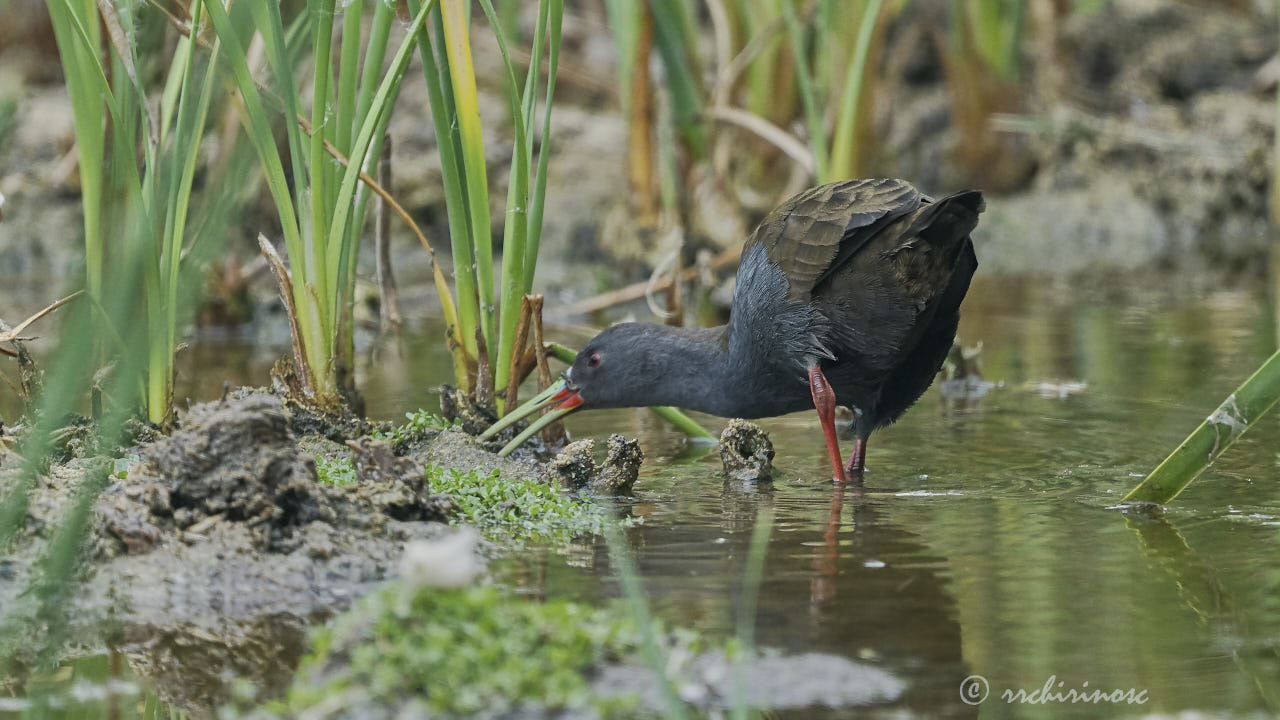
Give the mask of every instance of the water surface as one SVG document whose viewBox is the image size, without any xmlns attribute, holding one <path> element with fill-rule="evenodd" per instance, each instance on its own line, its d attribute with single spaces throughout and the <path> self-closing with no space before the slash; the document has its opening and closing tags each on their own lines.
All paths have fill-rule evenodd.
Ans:
<svg viewBox="0 0 1280 720">
<path fill-rule="evenodd" d="M 691 444 L 644 409 L 575 415 L 569 427 L 577 437 L 620 432 L 640 439 L 647 458 L 634 496 L 618 500 L 619 510 L 645 519 L 625 532 L 654 611 L 671 625 L 693 626 L 718 639 L 734 636 L 751 533 L 764 509 L 774 518 L 755 619 L 758 644 L 790 653 L 820 650 L 880 668 L 907 683 L 902 698 L 883 707 L 778 713 L 782 717 L 1121 717 L 1199 709 L 1215 716 L 1250 717 L 1280 712 L 1280 487 L 1276 481 L 1280 415 L 1266 419 L 1173 503 L 1164 520 L 1129 519 L 1113 507 L 1124 493 L 1269 354 L 1275 343 L 1274 318 L 1261 288 L 1209 289 L 1174 281 L 1141 289 L 1120 278 L 1083 288 L 1060 281 L 980 278 L 965 304 L 960 334 L 968 346 L 981 341 L 984 376 L 999 385 L 977 401 L 949 402 L 933 387 L 901 421 L 871 438 L 865 488 L 838 492 L 832 487 L 822 438 L 812 412 L 763 421 L 777 449 L 775 482 L 748 485 L 724 480 L 714 449 Z M 409 330 L 402 345 L 364 343 L 359 378 L 373 416 L 397 420 L 406 410 L 435 406 L 434 387 L 450 375 L 437 324 L 428 320 Z M 603 538 L 585 538 L 569 545 L 536 547 L 499 555 L 491 566 L 499 581 L 531 595 L 603 602 L 620 595 Z M 279 323 L 267 322 L 242 337 L 195 337 L 180 359 L 180 396 L 200 400 L 218 396 L 224 382 L 263 384 L 272 361 L 288 348 Z M 1145 704 L 1009 704 L 1000 695 L 1042 689 L 1048 681 L 1052 691 L 1134 690 Z M 965 703 L 960 683 L 981 675 L 991 693 L 979 706 Z M 550 336 L 580 343 L 582 330 L 559 329 Z M 703 418 L 715 430 L 723 421 Z"/>
</svg>

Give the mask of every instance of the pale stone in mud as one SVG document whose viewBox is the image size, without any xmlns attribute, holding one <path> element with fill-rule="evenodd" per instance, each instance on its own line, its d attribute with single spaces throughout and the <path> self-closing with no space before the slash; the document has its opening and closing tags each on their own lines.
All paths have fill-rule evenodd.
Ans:
<svg viewBox="0 0 1280 720">
<path fill-rule="evenodd" d="M 742 481 L 768 481 L 772 479 L 773 469 L 772 462 L 775 452 L 767 434 L 757 425 L 740 419 L 732 419 L 721 434 L 719 448 L 722 463 L 725 471 L 732 479 Z"/>
</svg>

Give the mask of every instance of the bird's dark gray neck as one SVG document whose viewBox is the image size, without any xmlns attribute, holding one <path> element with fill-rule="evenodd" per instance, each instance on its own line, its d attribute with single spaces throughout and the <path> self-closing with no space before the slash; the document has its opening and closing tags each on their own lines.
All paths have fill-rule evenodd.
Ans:
<svg viewBox="0 0 1280 720">
<path fill-rule="evenodd" d="M 683 328 L 653 325 L 651 330 L 654 350 L 653 366 L 644 369 L 643 375 L 654 380 L 646 393 L 651 405 L 668 405 L 724 417 L 762 417 L 760 404 L 762 391 L 766 392 L 770 373 L 764 371 L 763 358 L 752 358 L 750 352 L 743 352 L 744 345 L 729 343 L 729 326 L 706 328 Z"/>
</svg>

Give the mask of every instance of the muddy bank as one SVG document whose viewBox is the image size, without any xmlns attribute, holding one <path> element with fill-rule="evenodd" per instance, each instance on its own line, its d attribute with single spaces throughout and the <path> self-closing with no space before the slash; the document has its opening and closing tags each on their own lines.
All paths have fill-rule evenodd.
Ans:
<svg viewBox="0 0 1280 720">
<path fill-rule="evenodd" d="M 314 421 L 289 411 L 279 397 L 260 391 L 238 391 L 222 401 L 193 406 L 173 434 L 135 448 L 115 462 L 113 474 L 96 501 L 73 608 L 66 608 L 59 619 L 43 616 L 35 598 L 20 594 L 36 576 L 35 566 L 70 509 L 83 476 L 100 458 L 79 459 L 57 465 L 38 480 L 13 554 L 0 565 L 0 602 L 8 611 L 5 620 L 29 635 L 14 644 L 23 660 L 22 647 L 39 648 L 43 628 L 62 619 L 68 624 L 62 635 L 79 643 L 108 643 L 126 652 L 136 670 L 156 681 L 162 697 L 183 707 L 206 707 L 225 700 L 232 677 L 258 678 L 258 691 L 267 695 L 287 684 L 311 626 L 343 608 L 394 573 L 406 543 L 456 532 L 447 525 L 459 510 L 451 498 L 432 489 L 428 469 L 444 463 L 460 472 L 497 472 L 515 481 L 536 476 L 534 464 L 505 461 L 484 451 L 456 430 L 421 432 L 406 455 L 396 456 L 389 441 L 363 436 L 349 446 L 317 434 L 299 435 L 295 431 L 302 420 L 314 429 Z M 8 455 L 0 489 L 10 490 L 15 457 Z M 346 469 L 345 474 L 328 469 L 335 461 Z"/>
<path fill-rule="evenodd" d="M 1002 152 L 1000 161 L 1017 161 L 1020 173 L 990 180 L 1006 186 L 1003 195 L 989 195 L 987 209 L 974 240 L 985 272 L 1065 274 L 1104 268 L 1135 268 L 1154 263 L 1167 267 L 1217 266 L 1239 271 L 1265 255 L 1269 244 L 1267 198 L 1271 184 L 1269 162 L 1275 117 L 1276 39 L 1273 20 L 1229 5 L 1113 0 L 1090 12 L 1071 13 L 1052 29 L 1051 39 L 1037 38 L 1029 47 L 1021 72 L 1022 101 L 988 120 L 987 136 Z M 908 66 L 887 132 L 886 152 L 877 171 L 907 177 L 935 189 L 983 183 L 955 161 L 969 148 L 951 119 L 947 92 L 940 82 L 944 69 L 934 53 L 920 52 L 921 60 Z"/>
<path fill-rule="evenodd" d="M 451 420 L 421 412 L 403 426 L 316 415 L 269 391 L 242 389 L 226 393 L 222 400 L 191 406 L 168 437 L 153 434 L 112 462 L 92 455 L 56 463 L 34 485 L 13 554 L 0 563 L 0 619 L 16 631 L 5 643 L 23 664 L 35 663 L 51 627 L 58 627 L 55 656 L 90 653 L 105 645 L 123 652 L 137 672 L 152 682 L 162 699 L 183 708 L 211 708 L 227 701 L 234 678 L 253 678 L 257 698 L 277 696 L 291 682 L 296 662 L 309 647 L 311 630 L 390 578 L 404 573 L 419 576 L 420 558 L 454 552 L 466 567 L 480 567 L 475 532 L 449 524 L 473 525 L 516 543 L 531 537 L 553 542 L 596 533 L 609 515 L 569 493 L 580 490 L 613 495 L 630 491 L 643 458 L 637 443 L 614 435 L 601 462 L 591 457 L 591 440 L 547 463 L 552 453 L 541 447 L 524 447 L 513 460 L 499 457 Z M 71 513 L 84 478 L 98 469 L 105 485 L 95 498 L 74 587 L 57 607 L 41 606 L 38 594 L 24 591 L 40 578 L 41 559 Z M 0 453 L 0 497 L 14 488 L 18 457 Z M 576 463 L 582 482 L 573 482 L 555 470 Z"/>
</svg>

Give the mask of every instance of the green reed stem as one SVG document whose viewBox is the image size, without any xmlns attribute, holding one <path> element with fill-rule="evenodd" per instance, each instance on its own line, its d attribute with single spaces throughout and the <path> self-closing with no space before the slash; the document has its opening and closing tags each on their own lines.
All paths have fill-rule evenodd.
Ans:
<svg viewBox="0 0 1280 720">
<path fill-rule="evenodd" d="M 498 44 L 504 64 L 506 92 L 515 135 L 509 179 L 505 218 L 497 353 L 493 357 L 495 369 L 494 387 L 506 388 L 514 362 L 513 353 L 516 327 L 523 296 L 526 242 L 528 235 L 528 213 L 530 170 L 530 144 L 526 133 L 527 117 L 523 110 L 516 77 L 499 20 L 490 0 L 481 0 L 481 6 L 488 18 Z M 505 409 L 505 401 L 498 397 L 498 410 L 501 415 Z M 532 57 L 531 64 L 540 64 L 541 57 Z"/>
<path fill-rule="evenodd" d="M 737 720 L 746 720 L 752 716 L 747 700 L 744 673 L 744 664 L 752 662 L 755 648 L 755 629 L 759 594 L 774 520 L 773 508 L 764 507 L 757 514 L 751 537 L 736 621 L 736 634 L 741 655 L 734 663 L 734 706 L 731 716 Z"/>
<path fill-rule="evenodd" d="M 655 43 L 661 55 L 666 72 L 666 81 L 671 96 L 675 120 L 690 148 L 700 156 L 704 150 L 706 142 L 706 125 L 701 119 L 703 101 L 695 70 L 696 41 L 692 39 L 683 5 L 675 0 L 651 0 Z M 636 62 L 645 62 L 644 57 Z"/>
<path fill-rule="evenodd" d="M 1280 351 L 1277 351 L 1252 375 L 1221 403 L 1215 411 L 1136 487 L 1122 500 L 1165 504 L 1171 501 L 1202 472 L 1229 448 L 1244 432 L 1253 427 L 1280 399 Z"/>
<path fill-rule="evenodd" d="M 846 77 L 833 142 L 832 154 L 829 166 L 829 174 L 832 179 L 845 179 L 854 176 L 860 169 L 857 165 L 857 157 L 860 150 L 857 146 L 857 120 L 863 100 L 862 96 L 869 55 L 873 37 L 883 0 L 869 0 L 860 21 L 853 54 Z"/>
<path fill-rule="evenodd" d="M 551 36 L 549 50 L 548 78 L 541 139 L 534 181 L 533 195 L 530 201 L 529 225 L 522 295 L 532 292 L 543 227 L 551 137 L 551 116 L 560 55 L 564 9 L 564 0 L 550 0 L 549 23 Z"/>
<path fill-rule="evenodd" d="M 362 42 L 362 30 L 363 12 L 362 3 L 356 2 L 344 8 L 341 50 L 337 88 L 337 98 L 334 109 L 335 125 L 334 145 L 348 158 L 352 158 L 350 150 L 357 128 L 355 118 L 364 116 L 357 114 L 357 94 Z M 380 6 L 385 3 L 375 3 Z"/>
<path fill-rule="evenodd" d="M 462 272 L 469 264 L 471 258 L 469 220 L 456 140 L 446 56 L 434 48 L 427 31 L 417 33 L 417 41 L 428 93 L 428 102 L 437 139 L 446 205 L 446 213 L 452 245 L 455 272 L 456 302 L 446 297 L 447 293 L 437 281 L 442 303 L 453 305 L 457 323 L 445 329 L 458 387 L 469 392 L 472 386 L 468 348 L 464 338 L 473 337 L 478 326 L 474 271 Z M 430 15 L 439 37 L 443 37 L 443 25 L 438 10 Z M 408 0 L 410 11 L 416 13 L 421 0 Z"/>
<path fill-rule="evenodd" d="M 491 355 L 495 346 L 495 332 L 492 245 L 490 225 L 487 173 L 470 41 L 469 15 L 466 0 L 441 0 L 441 16 L 443 24 L 445 46 L 462 147 L 461 157 L 467 192 L 467 204 L 469 212 L 473 258 L 463 257 L 469 265 L 455 269 L 459 274 L 474 273 L 479 307 L 478 317 L 480 330 Z M 463 341 L 470 350 L 476 348 L 476 338 L 464 336 Z M 459 280 L 459 307 L 463 305 L 461 280 Z"/>
<path fill-rule="evenodd" d="M 795 11 L 794 0 L 783 0 L 783 11 L 794 56 L 796 77 L 808 131 L 810 148 L 815 160 L 816 178 L 819 184 L 830 182 L 836 179 L 828 174 L 829 159 L 827 145 L 827 139 L 822 117 L 818 110 L 815 97 L 813 72 L 809 63 L 808 47 L 804 30 Z"/>
</svg>

